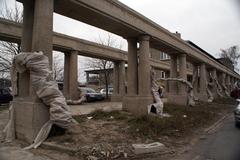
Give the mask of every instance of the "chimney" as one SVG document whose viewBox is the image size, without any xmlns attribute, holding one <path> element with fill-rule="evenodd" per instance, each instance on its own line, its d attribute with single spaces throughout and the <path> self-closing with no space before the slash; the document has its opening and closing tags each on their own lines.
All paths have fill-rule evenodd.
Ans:
<svg viewBox="0 0 240 160">
<path fill-rule="evenodd" d="M 180 33 L 176 31 L 176 33 L 174 33 L 177 37 L 181 38 L 181 33 Z"/>
</svg>

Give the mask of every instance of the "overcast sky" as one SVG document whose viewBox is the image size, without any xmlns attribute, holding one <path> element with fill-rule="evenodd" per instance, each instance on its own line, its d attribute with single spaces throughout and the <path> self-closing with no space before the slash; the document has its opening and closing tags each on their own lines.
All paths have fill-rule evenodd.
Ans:
<svg viewBox="0 0 240 160">
<path fill-rule="evenodd" d="M 215 56 L 219 53 L 220 49 L 224 49 L 234 45 L 240 45 L 240 13 L 239 0 L 119 0 L 122 2 L 158 24 L 172 32 L 180 32 L 184 40 L 190 40 L 211 54 Z M 107 36 L 107 32 L 101 30 L 65 17 L 55 14 L 54 15 L 54 31 L 89 40 L 98 42 L 99 36 L 103 37 Z M 127 46 L 126 41 L 120 37 L 114 36 L 116 43 L 123 43 L 124 45 L 123 49 L 126 50 Z M 6 0 L 8 6 L 13 6 L 15 0 Z M 0 6 L 3 0 L 0 0 Z"/>
<path fill-rule="evenodd" d="M 136 4 L 136 0 L 120 0 L 125 4 L 126 4 L 162 26 L 172 32 L 178 31 L 182 34 L 182 38 L 186 40 L 190 40 L 199 45 L 199 46 L 212 54 L 218 53 L 220 48 L 227 48 L 233 45 L 240 45 L 240 18 L 239 9 L 235 0 L 157 0 L 139 0 Z"/>
</svg>

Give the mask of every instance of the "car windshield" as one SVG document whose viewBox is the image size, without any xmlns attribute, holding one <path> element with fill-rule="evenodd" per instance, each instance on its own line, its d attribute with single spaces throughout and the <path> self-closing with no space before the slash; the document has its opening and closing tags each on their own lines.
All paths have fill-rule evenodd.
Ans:
<svg viewBox="0 0 240 160">
<path fill-rule="evenodd" d="M 96 91 L 94 89 L 90 88 L 81 88 L 81 91 L 84 93 L 96 93 Z"/>
</svg>

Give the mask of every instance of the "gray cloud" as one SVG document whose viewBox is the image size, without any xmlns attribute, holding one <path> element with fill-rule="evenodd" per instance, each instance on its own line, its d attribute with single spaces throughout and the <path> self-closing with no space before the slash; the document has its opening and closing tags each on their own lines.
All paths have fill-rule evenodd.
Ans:
<svg viewBox="0 0 240 160">
<path fill-rule="evenodd" d="M 240 45 L 240 21 L 238 15 L 239 10 L 236 6 L 235 0 L 200 0 L 202 1 L 184 0 L 179 1 L 171 0 L 166 1 L 144 0 L 136 2 L 135 0 L 119 0 L 128 5 L 172 32 L 179 31 L 182 35 L 183 39 L 191 40 L 207 51 L 214 55 L 219 52 L 219 48 L 226 48 L 233 45 Z"/>
</svg>

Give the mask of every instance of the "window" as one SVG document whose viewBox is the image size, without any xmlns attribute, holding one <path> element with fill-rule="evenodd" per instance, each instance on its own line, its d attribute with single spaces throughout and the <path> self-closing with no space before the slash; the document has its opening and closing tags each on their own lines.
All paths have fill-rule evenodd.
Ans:
<svg viewBox="0 0 240 160">
<path fill-rule="evenodd" d="M 163 60 L 170 59 L 170 56 L 167 54 L 163 52 L 161 52 L 160 55 L 160 60 Z"/>
<path fill-rule="evenodd" d="M 166 76 L 166 75 L 164 71 L 161 71 L 161 78 L 164 78 L 165 80 Z"/>
</svg>

